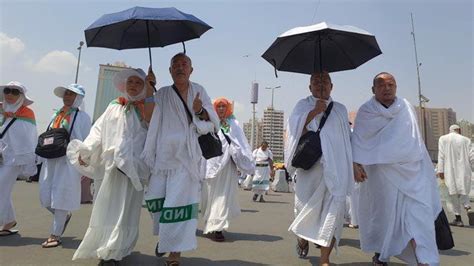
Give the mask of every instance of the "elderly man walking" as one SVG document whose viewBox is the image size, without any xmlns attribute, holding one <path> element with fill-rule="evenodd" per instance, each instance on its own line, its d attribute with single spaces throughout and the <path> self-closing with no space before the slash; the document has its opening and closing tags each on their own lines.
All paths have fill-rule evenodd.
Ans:
<svg viewBox="0 0 474 266">
<path fill-rule="evenodd" d="M 469 219 L 469 224 L 474 226 L 474 212 L 470 212 L 471 208 L 469 201 L 469 195 L 471 188 L 471 178 L 472 172 L 471 165 L 474 161 L 474 155 L 470 149 L 471 143 L 470 139 L 461 135 L 460 127 L 457 125 L 451 125 L 449 129 L 450 133 L 446 135 L 441 136 L 439 140 L 438 166 L 437 169 L 438 175 L 446 184 L 449 193 L 449 197 L 447 200 L 447 206 L 449 210 L 455 214 L 455 219 L 449 224 L 462 227 L 464 226 L 461 216 L 461 204 L 467 212 Z"/>
<path fill-rule="evenodd" d="M 321 250 L 320 265 L 329 265 L 329 259 L 332 248 L 338 245 L 342 232 L 346 198 L 353 185 L 353 175 L 352 154 L 350 140 L 350 130 L 347 110 L 345 106 L 333 100 L 330 96 L 333 86 L 329 73 L 323 73 L 315 73 L 311 76 L 309 88 L 311 95 L 299 101 L 296 105 L 288 121 L 287 130 L 287 143 L 285 149 L 285 163 L 287 167 L 292 172 L 293 159 L 295 155 L 300 138 L 307 133 L 320 131 L 320 138 L 322 154 L 321 159 L 308 169 L 296 168 L 296 174 L 297 178 L 295 190 L 295 218 L 289 229 L 297 235 L 296 249 L 298 257 L 303 258 L 307 256 L 309 248 L 309 242 L 315 243 Z"/>
<path fill-rule="evenodd" d="M 197 245 L 196 237 L 198 206 L 200 199 L 200 187 L 206 173 L 206 165 L 198 140 L 198 136 L 219 130 L 220 122 L 209 97 L 202 86 L 189 80 L 191 74 L 193 70 L 191 60 L 186 54 L 180 53 L 171 58 L 169 70 L 173 80 L 173 85 L 160 88 L 155 94 L 155 105 L 142 157 L 152 170 L 152 173 L 145 199 L 149 210 L 152 214 L 154 222 L 154 234 L 159 236 L 160 240 L 156 250 L 157 256 L 162 256 L 166 253 L 170 252 L 166 265 L 179 265 L 180 252 L 196 249 Z"/>
<path fill-rule="evenodd" d="M 355 125 L 352 137 L 352 147 L 356 180 L 362 181 L 367 180 L 360 185 L 359 206 L 359 222 L 361 249 L 366 252 L 375 252 L 373 259 L 374 265 L 385 265 L 389 260 L 390 256 L 396 256 L 405 261 L 410 265 L 423 264 L 439 264 L 439 256 L 436 243 L 434 222 L 441 210 L 441 205 L 434 170 L 419 130 L 414 109 L 407 100 L 396 97 L 396 82 L 394 76 L 386 72 L 382 72 L 374 77 L 372 90 L 374 96 L 360 107 L 355 121 Z"/>
</svg>

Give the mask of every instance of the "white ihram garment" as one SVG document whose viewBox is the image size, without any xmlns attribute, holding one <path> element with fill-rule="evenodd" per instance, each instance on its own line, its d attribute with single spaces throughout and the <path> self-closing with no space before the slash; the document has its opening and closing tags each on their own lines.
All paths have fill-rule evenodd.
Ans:
<svg viewBox="0 0 474 266">
<path fill-rule="evenodd" d="M 249 145 L 241 128 L 235 119 L 228 119 L 228 123 L 230 127 L 230 131 L 226 134 L 231 142 L 230 145 L 220 130 L 218 134 L 223 145 L 223 155 L 208 160 L 206 178 L 203 185 L 201 214 L 203 213 L 204 226 L 203 233 L 206 234 L 210 232 L 228 230 L 230 219 L 237 217 L 240 213 L 240 206 L 238 202 L 238 170 L 243 174 L 253 174 L 255 170 L 255 165 Z"/>
<path fill-rule="evenodd" d="M 76 145 L 69 145 L 69 147 L 78 147 L 76 151 L 89 166 L 93 168 L 93 174 L 89 177 L 102 180 L 93 208 L 88 228 L 83 240 L 73 256 L 73 260 L 81 258 L 98 258 L 104 260 L 120 260 L 132 252 L 138 238 L 140 212 L 143 195 L 143 188 L 142 183 L 146 183 L 149 177 L 149 168 L 139 159 L 145 141 L 147 129 L 143 121 L 139 117 L 132 106 L 127 112 L 123 105 L 111 103 L 104 113 L 95 123 L 85 141 Z M 125 175 L 117 169 L 127 174 Z"/>
<path fill-rule="evenodd" d="M 37 170 L 35 162 L 36 156 L 34 152 L 37 142 L 37 130 L 35 124 L 17 118 L 0 141 L 1 142 L 3 161 L 0 165 L 0 226 L 7 224 L 16 220 L 12 199 L 12 190 L 18 176 L 28 177 L 34 175 Z M 4 132 L 5 128 L 12 119 L 8 117 L 0 129 L 0 132 Z"/>
<path fill-rule="evenodd" d="M 411 264 L 416 263 L 416 259 L 421 263 L 436 264 L 440 262 L 435 237 L 434 222 L 441 210 L 440 200 L 434 170 L 419 131 L 416 119 L 416 114 L 412 106 L 406 100 L 397 98 L 389 108 L 386 108 L 373 98 L 359 108 L 356 119 L 352 139 L 354 162 L 362 164 L 368 176 L 367 180 L 361 184 L 360 191 L 359 220 L 361 247 L 363 251 L 380 253 L 379 260 L 388 261 L 391 256 L 396 256 Z M 416 258 L 410 243 L 411 238 L 416 241 Z"/>
<path fill-rule="evenodd" d="M 273 155 L 270 149 L 268 148 L 264 151 L 260 148 L 253 150 L 253 156 L 256 164 L 255 173 L 252 180 L 252 190 L 255 194 L 262 195 L 269 190 L 270 186 L 270 174 L 271 168 L 270 170 L 269 160 L 273 160 Z"/>
<path fill-rule="evenodd" d="M 190 82 L 186 102 L 188 108 L 193 114 L 192 103 L 198 92 L 204 107 L 210 117 L 210 121 L 199 120 L 197 116 L 192 114 L 192 121 L 190 125 L 185 108 L 177 93 L 173 90 L 172 86 L 163 87 L 159 89 L 155 96 L 156 103 L 151 120 L 144 151 L 141 156 L 153 172 L 145 197 L 148 208 L 152 215 L 154 222 L 154 234 L 160 236 L 159 252 L 178 252 L 195 249 L 197 245 L 196 233 L 197 225 L 197 215 L 200 198 L 200 184 L 205 177 L 206 163 L 201 151 L 198 141 L 198 136 L 214 131 L 219 128 L 219 120 L 208 95 L 203 87 L 196 83 Z"/>
<path fill-rule="evenodd" d="M 47 159 L 43 158 L 43 165 L 39 180 L 40 188 L 40 201 L 43 208 L 51 207 L 53 209 L 72 211 L 80 208 L 81 186 L 81 175 L 70 163 L 66 155 L 61 157 L 52 159 Z M 76 118 L 70 140 L 76 139 L 83 141 L 89 133 L 91 126 L 91 120 L 87 113 L 83 111 L 79 111 Z M 71 112 L 71 125 L 74 118 L 75 112 Z M 67 128 L 68 132 L 71 128 Z"/>
<path fill-rule="evenodd" d="M 322 153 L 322 158 L 308 170 L 296 169 L 297 180 L 295 187 L 295 218 L 289 229 L 299 237 L 325 247 L 329 247 L 333 238 L 337 239 L 335 244 L 337 248 L 342 231 L 346 197 L 352 189 L 353 179 L 353 173 L 349 123 L 346 109 L 341 103 L 333 102 L 333 107 L 323 128 L 320 133 Z M 317 98 L 310 96 L 299 101 L 295 107 L 288 121 L 287 130 L 288 141 L 285 150 L 285 163 L 290 172 L 295 171 L 291 163 L 307 117 L 310 111 L 314 108 Z M 306 126 L 306 130 L 316 131 L 318 127 L 323 114 L 319 114 Z"/>
</svg>

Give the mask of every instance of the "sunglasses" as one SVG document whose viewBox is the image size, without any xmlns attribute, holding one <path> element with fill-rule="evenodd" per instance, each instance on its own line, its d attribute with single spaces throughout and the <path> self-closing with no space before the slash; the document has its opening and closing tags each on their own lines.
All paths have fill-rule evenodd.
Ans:
<svg viewBox="0 0 474 266">
<path fill-rule="evenodd" d="M 6 87 L 5 89 L 4 87 L 3 93 L 6 94 L 11 94 L 15 96 L 21 95 L 19 94 L 21 93 L 20 90 L 12 88 Z"/>
</svg>

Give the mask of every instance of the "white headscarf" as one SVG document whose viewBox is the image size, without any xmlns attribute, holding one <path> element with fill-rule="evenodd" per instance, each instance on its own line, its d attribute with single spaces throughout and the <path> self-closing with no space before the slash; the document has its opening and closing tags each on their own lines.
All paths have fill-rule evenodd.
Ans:
<svg viewBox="0 0 474 266">
<path fill-rule="evenodd" d="M 14 113 L 24 104 L 25 98 L 24 94 L 21 93 L 19 96 L 20 96 L 14 104 L 10 104 L 5 100 L 3 103 L 3 108 L 5 112 L 10 112 Z"/>
<path fill-rule="evenodd" d="M 123 70 L 115 75 L 113 79 L 113 83 L 117 90 L 118 90 L 124 94 L 126 98 L 130 101 L 138 101 L 143 99 L 146 97 L 145 82 L 146 75 L 144 71 L 143 70 L 139 68 L 135 69 L 129 68 L 131 69 L 127 69 Z M 144 83 L 143 89 L 142 90 L 138 95 L 134 96 L 129 95 L 126 90 L 126 85 L 127 81 L 131 76 L 135 76 L 141 79 Z"/>
</svg>

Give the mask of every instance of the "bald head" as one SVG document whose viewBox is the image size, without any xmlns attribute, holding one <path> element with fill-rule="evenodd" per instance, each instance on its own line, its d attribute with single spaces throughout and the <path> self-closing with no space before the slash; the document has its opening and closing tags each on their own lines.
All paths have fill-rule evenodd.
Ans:
<svg viewBox="0 0 474 266">
<path fill-rule="evenodd" d="M 372 92 L 373 92 L 376 100 L 385 106 L 388 107 L 395 101 L 396 97 L 396 91 L 397 87 L 395 79 L 393 75 L 387 72 L 381 72 L 374 77 L 373 82 Z"/>
</svg>

